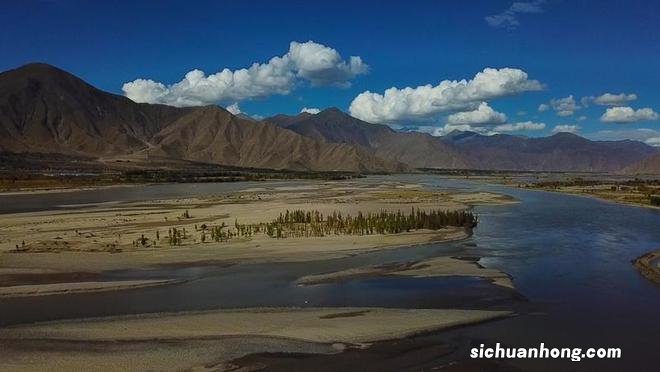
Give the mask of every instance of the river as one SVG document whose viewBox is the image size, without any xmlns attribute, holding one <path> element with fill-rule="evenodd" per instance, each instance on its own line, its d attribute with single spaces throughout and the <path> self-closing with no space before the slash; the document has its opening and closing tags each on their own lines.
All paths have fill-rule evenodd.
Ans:
<svg viewBox="0 0 660 372">
<path fill-rule="evenodd" d="M 623 359 L 615 361 L 516 361 L 511 364 L 526 370 L 656 370 L 658 363 L 658 341 L 660 337 L 660 287 L 639 276 L 630 261 L 649 250 L 660 248 L 660 211 L 621 205 L 589 198 L 549 192 L 526 190 L 426 175 L 368 177 L 357 182 L 379 182 L 391 180 L 420 183 L 429 188 L 505 193 L 521 202 L 503 206 L 477 206 L 480 223 L 471 238 L 459 242 L 434 244 L 370 253 L 342 259 L 304 263 L 245 264 L 228 267 L 209 267 L 165 268 L 142 271 L 104 273 L 106 278 L 159 277 L 178 277 L 192 280 L 180 285 L 115 292 L 0 300 L 0 325 L 55 319 L 164 311 L 261 306 L 369 306 L 408 307 L 512 308 L 522 315 L 512 318 L 438 333 L 419 338 L 439 342 L 451 342 L 465 349 L 481 343 L 492 344 L 498 342 L 511 346 L 535 346 L 543 342 L 550 347 L 621 347 Z M 519 292 L 524 298 L 481 279 L 452 277 L 446 278 L 375 278 L 309 287 L 297 287 L 294 282 L 300 276 L 369 264 L 420 259 L 440 255 L 478 256 L 483 266 L 497 268 L 511 275 Z M 128 187 L 100 193 L 89 191 L 0 197 L 0 213 L 63 208 L 72 205 L 201 196 L 253 187 L 276 186 L 278 182 L 262 183 L 210 184 L 194 185 L 180 184 Z"/>
</svg>

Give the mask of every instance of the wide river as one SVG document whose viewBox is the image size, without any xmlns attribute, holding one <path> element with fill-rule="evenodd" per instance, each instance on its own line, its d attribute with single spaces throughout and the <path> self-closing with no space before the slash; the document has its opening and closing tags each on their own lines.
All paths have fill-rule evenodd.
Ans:
<svg viewBox="0 0 660 372">
<path fill-rule="evenodd" d="M 541 343 L 553 347 L 620 347 L 624 358 L 617 361 L 556 362 L 545 360 L 513 362 L 523 370 L 658 370 L 660 358 L 660 287 L 639 276 L 630 261 L 647 251 L 660 248 L 660 211 L 621 205 L 589 198 L 423 175 L 367 177 L 356 182 L 402 181 L 420 183 L 429 188 L 468 191 L 492 191 L 509 195 L 519 200 L 519 204 L 475 207 L 481 221 L 472 237 L 461 242 L 435 244 L 370 253 L 342 259 L 304 263 L 245 264 L 228 267 L 190 267 L 107 273 L 106 278 L 173 277 L 195 278 L 183 284 L 165 287 L 102 293 L 0 300 L 0 326 L 42 320 L 148 312 L 259 306 L 352 306 L 498 308 L 515 308 L 521 316 L 443 332 L 423 337 L 459 344 L 466 356 L 468 347 L 499 342 L 508 346 L 536 346 Z M 479 256 L 483 266 L 501 269 L 511 275 L 518 290 L 528 302 L 484 280 L 458 277 L 423 279 L 400 278 L 356 280 L 340 284 L 300 287 L 293 283 L 299 276 L 368 264 L 420 259 L 439 255 Z M 103 203 L 212 195 L 246 188 L 313 183 L 313 181 L 218 184 L 174 184 L 117 188 L 101 191 L 83 191 L 67 193 L 0 196 L 0 213 L 45 210 Z"/>
</svg>

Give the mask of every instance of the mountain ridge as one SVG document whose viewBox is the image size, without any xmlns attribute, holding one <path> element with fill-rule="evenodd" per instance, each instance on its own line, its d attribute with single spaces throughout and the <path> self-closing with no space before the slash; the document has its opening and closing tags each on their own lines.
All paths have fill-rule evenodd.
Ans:
<svg viewBox="0 0 660 372">
<path fill-rule="evenodd" d="M 179 108 L 170 106 L 136 103 L 125 97 L 101 91 L 68 72 L 47 64 L 37 63 L 0 73 L 0 151 L 18 153 L 43 152 L 104 157 L 145 153 L 173 156 L 179 159 L 226 165 L 277 169 L 372 172 L 395 172 L 409 169 L 404 164 L 380 160 L 369 152 L 343 145 L 315 141 L 278 127 L 269 127 L 257 122 L 237 117 L 218 106 Z"/>
<path fill-rule="evenodd" d="M 444 136 L 435 137 L 425 133 L 413 132 L 398 132 L 385 125 L 368 123 L 352 117 L 335 108 L 331 108 L 314 115 L 296 116 L 279 115 L 265 119 L 302 135 L 324 141 L 359 145 L 386 159 L 401 161 L 417 168 L 468 168 L 477 169 L 539 171 L 618 171 L 658 152 L 654 148 L 640 142 L 627 140 L 621 141 L 592 141 L 577 135 L 564 132 L 545 137 L 530 137 L 501 134 L 488 136 L 468 131 L 454 131 Z"/>
</svg>

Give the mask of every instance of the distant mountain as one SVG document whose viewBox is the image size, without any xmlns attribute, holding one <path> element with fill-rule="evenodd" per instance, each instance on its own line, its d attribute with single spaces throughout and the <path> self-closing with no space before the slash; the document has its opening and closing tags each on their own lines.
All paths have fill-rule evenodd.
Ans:
<svg viewBox="0 0 660 372">
<path fill-rule="evenodd" d="M 0 74 L 0 151 L 18 153 L 53 153 L 89 156 L 101 158 L 122 155 L 147 153 L 185 160 L 203 161 L 217 164 L 278 169 L 364 171 L 398 171 L 408 169 L 405 165 L 378 158 L 369 151 L 348 145 L 323 142 L 301 136 L 273 125 L 255 122 L 234 116 L 222 108 L 215 106 L 188 108 L 178 108 L 162 105 L 138 104 L 124 97 L 101 91 L 65 71 L 46 64 L 31 64 Z"/>
<path fill-rule="evenodd" d="M 305 114 L 294 116 L 277 115 L 266 120 L 304 136 L 333 143 L 343 143 L 361 146 L 382 158 L 405 163 L 417 168 L 459 168 L 515 170 L 562 171 L 618 171 L 639 161 L 658 151 L 652 147 L 637 141 L 592 141 L 570 133 L 559 133 L 549 137 L 535 138 L 502 134 L 486 136 L 471 132 L 454 131 L 443 137 L 434 137 L 427 134 L 412 132 L 397 132 L 385 125 L 368 123 L 355 118 L 332 107 L 315 115 Z"/>
<path fill-rule="evenodd" d="M 386 125 L 368 123 L 353 117 L 335 108 L 329 108 L 317 114 L 304 113 L 294 116 L 278 115 L 265 120 L 307 137 L 332 143 L 342 143 L 360 146 L 373 152 L 376 156 L 393 161 L 405 163 L 418 168 L 426 167 L 465 168 L 469 165 L 452 145 L 445 143 L 437 138 L 425 133 L 413 132 L 404 133 L 395 131 Z"/>
<path fill-rule="evenodd" d="M 471 168 L 480 169 L 538 170 L 547 171 L 618 171 L 657 152 L 654 148 L 637 141 L 592 141 L 571 133 L 558 133 L 549 137 L 531 138 L 501 134 L 488 136 L 467 132 L 443 137 L 443 141 L 455 145 L 469 161 Z"/>
<path fill-rule="evenodd" d="M 647 158 L 624 169 L 623 172 L 627 174 L 651 174 L 660 175 L 660 154 L 654 154 Z"/>
<path fill-rule="evenodd" d="M 305 113 L 295 116 L 277 115 L 259 123 L 253 119 L 234 115 L 217 106 L 179 108 L 162 105 L 138 104 L 124 97 L 101 91 L 65 71 L 46 64 L 29 64 L 17 69 L 0 73 L 0 152 L 21 153 L 49 153 L 89 157 L 101 162 L 123 157 L 140 159 L 144 166 L 158 158 L 161 164 L 171 160 L 204 162 L 232 166 L 302 170 L 384 172 L 406 171 L 412 168 L 459 168 L 560 171 L 620 171 L 624 169 L 646 169 L 655 165 L 642 162 L 659 151 L 638 141 L 591 141 L 576 135 L 564 133 L 542 138 L 505 135 L 485 136 L 470 132 L 453 132 L 441 138 L 417 132 L 398 132 L 385 125 L 367 123 L 333 108 L 314 114 Z"/>
</svg>

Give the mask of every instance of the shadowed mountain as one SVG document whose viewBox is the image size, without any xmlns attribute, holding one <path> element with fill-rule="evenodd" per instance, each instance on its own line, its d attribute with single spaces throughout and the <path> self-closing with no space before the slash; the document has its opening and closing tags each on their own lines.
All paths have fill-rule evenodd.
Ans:
<svg viewBox="0 0 660 372">
<path fill-rule="evenodd" d="M 471 132 L 455 131 L 443 137 L 436 137 L 416 132 L 398 132 L 385 125 L 367 123 L 333 108 L 315 115 L 305 114 L 294 116 L 277 115 L 266 120 L 305 136 L 333 143 L 344 143 L 358 145 L 371 150 L 378 156 L 387 159 L 403 162 L 418 168 L 464 168 L 510 170 L 571 171 L 616 171 L 635 163 L 657 151 L 652 147 L 637 141 L 592 141 L 576 135 L 567 133 L 559 133 L 549 137 L 533 138 L 501 134 L 490 136 L 486 136 Z"/>
<path fill-rule="evenodd" d="M 342 143 L 361 146 L 372 151 L 378 157 L 408 164 L 414 167 L 422 168 L 423 167 L 465 168 L 469 165 L 456 150 L 453 145 L 445 143 L 428 134 L 416 132 L 396 132 L 386 125 L 368 123 L 353 117 L 335 108 L 329 108 L 317 114 L 304 113 L 294 116 L 278 115 L 264 120 L 273 123 L 307 137 L 332 143 Z"/>
<path fill-rule="evenodd" d="M 272 125 L 239 118 L 216 106 L 188 108 L 136 103 L 124 97 L 101 91 L 70 74 L 47 64 L 31 64 L 0 74 L 0 151 L 19 153 L 54 153 L 100 157 L 149 153 L 178 159 L 199 161 L 227 165 L 281 169 L 363 171 L 395 171 L 407 169 L 404 165 L 377 158 L 371 152 L 348 145 L 327 143 L 304 137 Z"/>
<path fill-rule="evenodd" d="M 660 175 L 660 154 L 655 154 L 647 158 L 624 169 L 624 173 L 629 174 L 651 174 Z"/>
<path fill-rule="evenodd" d="M 490 136 L 485 136 L 470 132 L 451 133 L 441 139 L 454 145 L 470 160 L 471 168 L 484 169 L 534 170 L 551 171 L 616 171 L 641 160 L 656 152 L 654 148 L 637 141 L 592 141 L 571 133 L 560 133 L 547 137 L 531 138 L 501 134 Z"/>
<path fill-rule="evenodd" d="M 124 97 L 107 93 L 99 90 L 70 74 L 47 64 L 29 64 L 17 69 L 0 73 L 0 150 L 15 152 L 44 152 L 95 155 L 99 156 L 127 152 L 144 148 L 151 137 L 172 121 L 190 111 L 162 105 L 138 104 Z"/>
</svg>

